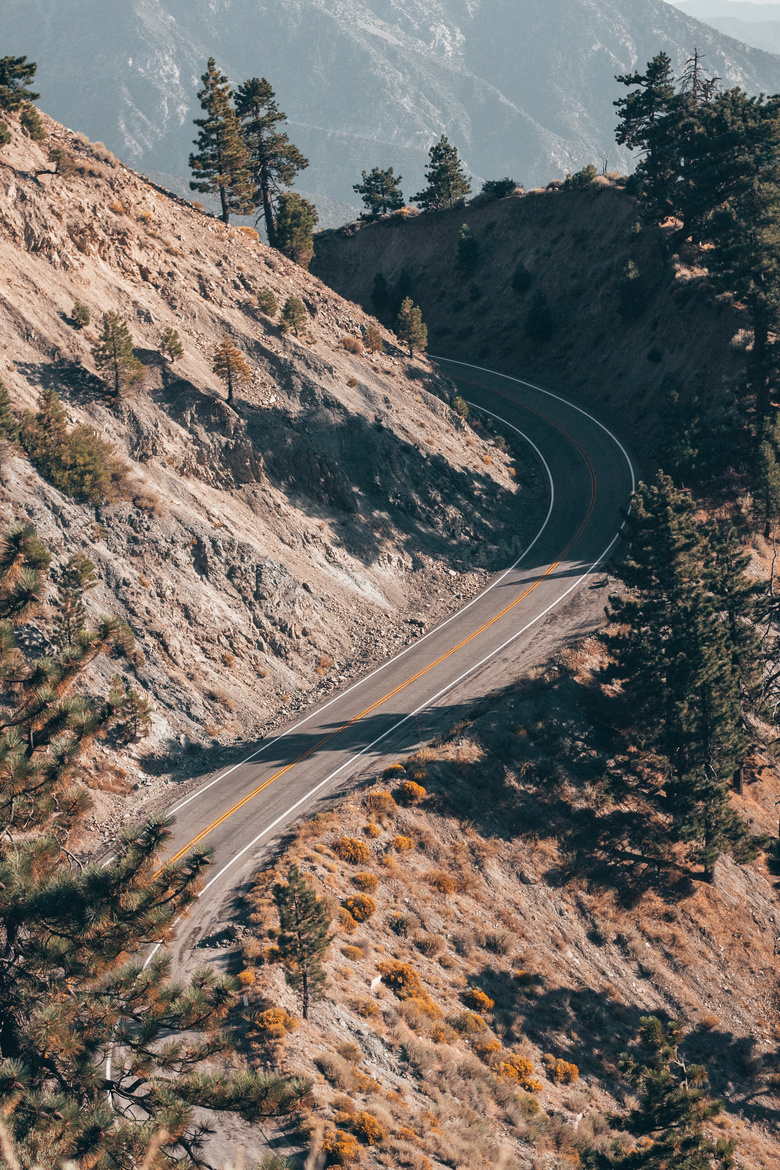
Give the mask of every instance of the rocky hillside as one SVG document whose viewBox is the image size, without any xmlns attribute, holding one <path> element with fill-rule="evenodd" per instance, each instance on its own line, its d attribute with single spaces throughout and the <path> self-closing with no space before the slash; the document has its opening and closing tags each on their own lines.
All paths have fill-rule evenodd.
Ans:
<svg viewBox="0 0 780 1170">
<path fill-rule="evenodd" d="M 55 570 L 76 551 L 95 562 L 100 584 L 86 596 L 90 616 L 108 610 L 130 623 L 140 650 L 133 662 L 106 664 L 106 676 L 124 669 L 154 705 L 153 735 L 139 746 L 123 783 L 148 784 L 156 772 L 197 773 L 218 762 L 221 746 L 252 737 L 400 646 L 472 592 L 521 542 L 538 506 L 534 475 L 466 427 L 449 406 L 450 389 L 426 361 L 406 360 L 389 340 L 384 354 L 361 353 L 360 335 L 371 319 L 248 233 L 222 224 L 156 190 L 83 138 L 44 118 L 48 138 L 39 145 L 15 133 L 0 162 L 0 267 L 6 278 L 0 297 L 0 374 L 17 415 L 35 408 L 44 387 L 57 390 L 71 423 L 93 425 L 129 470 L 128 485 L 114 503 L 97 506 L 62 493 L 40 475 L 18 447 L 4 445 L 0 467 L 0 509 L 4 522 L 32 520 L 55 555 Z M 91 350 L 104 312 L 111 310 L 127 319 L 144 372 L 142 386 L 116 400 L 96 374 Z M 247 356 L 252 380 L 230 407 L 212 370 L 214 347 L 227 335 Z M 303 299 L 308 319 L 300 337 L 283 331 L 256 307 L 258 290 L 272 289 L 280 305 L 293 294 Z M 165 327 L 178 329 L 185 353 L 171 370 L 159 358 L 159 336 Z M 79 331 L 70 315 L 76 300 L 87 306 L 92 324 Z M 64 151 L 68 173 L 52 173 L 51 146 Z M 106 798 L 117 818 L 122 802 Z"/>
<path fill-rule="evenodd" d="M 775 956 L 778 932 L 777 858 L 740 865 L 722 858 L 711 886 L 698 881 L 671 856 L 661 865 L 625 847 L 621 828 L 634 812 L 648 813 L 629 793 L 647 761 L 625 735 L 604 732 L 608 698 L 597 682 L 598 646 L 586 642 L 457 726 L 443 742 L 395 766 L 302 827 L 275 866 L 259 874 L 236 971 L 242 970 L 250 999 L 248 1045 L 257 1065 L 318 1072 L 311 1117 L 298 1131 L 276 1136 L 279 1154 L 305 1147 L 308 1134 L 359 1154 L 364 1168 L 560 1170 L 579 1165 L 582 1147 L 612 1143 L 608 1116 L 628 1109 L 637 1098 L 618 1072 L 619 1056 L 634 1043 L 641 1017 L 651 1014 L 681 1023 L 680 1059 L 707 1064 L 710 1091 L 726 1104 L 709 1133 L 735 1141 L 740 1170 L 773 1170 L 780 1165 Z M 268 893 L 271 880 L 285 880 L 290 862 L 309 876 L 335 919 L 324 996 L 306 1023 L 274 957 L 276 914 Z M 776 834 L 777 774 L 759 753 L 752 760 L 740 811 L 761 833 Z"/>
<path fill-rule="evenodd" d="M 5 50 L 37 59 L 44 104 L 58 119 L 103 141 L 134 166 L 185 177 L 192 138 L 198 80 L 211 54 L 236 82 L 255 75 L 269 76 L 291 121 L 291 136 L 313 163 L 300 180 L 301 189 L 351 205 L 361 170 L 392 164 L 404 177 L 407 196 L 420 189 L 426 150 L 443 131 L 457 144 L 476 180 L 509 174 L 530 187 L 609 156 L 613 166 L 628 169 L 631 156 L 614 145 L 616 74 L 635 68 L 663 48 L 680 68 L 696 43 L 724 84 L 772 93 L 780 91 L 780 61 L 701 24 L 661 0 L 337 0 L 282 0 L 260 5 L 254 0 L 141 0 L 108 7 L 99 0 L 83 0 L 77 5 L 53 5 L 46 0 L 6 0 L 2 8 Z"/>
<path fill-rule="evenodd" d="M 642 225 L 638 204 L 617 181 L 599 177 L 583 190 L 564 190 L 558 185 L 489 202 L 479 198 L 465 208 L 413 217 L 394 217 L 369 225 L 355 224 L 318 236 L 313 270 L 340 293 L 392 319 L 402 291 L 421 305 L 428 326 L 431 352 L 537 378 L 594 403 L 615 426 L 629 428 L 633 442 L 655 458 L 668 431 L 670 402 L 676 395 L 689 401 L 698 393 L 716 397 L 738 385 L 744 369 L 744 347 L 748 342 L 738 310 L 723 298 L 715 299 L 701 270 L 678 256 L 669 258 L 667 244 L 660 231 Z M 476 248 L 473 266 L 464 268 L 457 258 L 462 225 L 467 224 Z M 536 327 L 528 319 L 541 296 L 549 313 Z M 377 274 L 386 282 L 387 294 L 375 309 Z"/>
</svg>

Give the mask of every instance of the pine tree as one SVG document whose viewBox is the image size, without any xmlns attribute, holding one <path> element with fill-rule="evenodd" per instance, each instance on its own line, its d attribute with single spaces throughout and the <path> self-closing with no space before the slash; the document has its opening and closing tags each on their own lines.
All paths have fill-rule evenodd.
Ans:
<svg viewBox="0 0 780 1170">
<path fill-rule="evenodd" d="M 614 570 L 632 592 L 626 597 L 611 597 L 605 641 L 614 660 L 607 676 L 621 680 L 631 705 L 632 719 L 646 741 L 670 762 L 664 807 L 672 816 L 671 836 L 689 843 L 692 859 L 704 866 L 705 878 L 711 881 L 714 862 L 726 848 L 743 849 L 746 837 L 744 827 L 729 806 L 727 786 L 745 758 L 747 748 L 740 688 L 742 637 L 723 616 L 729 605 L 724 582 L 725 568 L 708 576 L 703 567 L 710 562 L 704 533 L 695 522 L 693 501 L 660 472 L 653 485 L 641 484 L 633 499 L 633 511 L 626 521 L 629 553 Z M 719 593 L 712 592 L 717 579 Z"/>
<path fill-rule="evenodd" d="M 232 405 L 235 388 L 251 385 L 252 374 L 243 354 L 232 342 L 229 338 L 225 337 L 215 350 L 212 369 L 215 374 L 223 380 L 227 390 L 227 403 Z"/>
<path fill-rule="evenodd" d="M 375 166 L 369 173 L 363 171 L 361 175 L 362 182 L 354 185 L 353 189 L 360 197 L 368 210 L 360 215 L 361 220 L 375 220 L 386 214 L 402 209 L 404 205 L 404 199 L 401 189 L 402 176 L 394 176 L 393 166 L 384 171 Z"/>
<path fill-rule="evenodd" d="M 257 295 L 258 308 L 267 316 L 272 319 L 275 317 L 278 311 L 278 306 L 276 298 L 273 292 L 270 288 L 264 288 L 259 291 Z"/>
<path fill-rule="evenodd" d="M 299 332 L 301 328 L 305 327 L 308 317 L 304 304 L 298 297 L 291 297 L 286 300 L 281 312 L 281 322 L 283 331 L 286 332 L 293 330 L 296 336 L 299 336 Z"/>
<path fill-rule="evenodd" d="M 53 628 L 53 642 L 61 650 L 75 643 L 84 630 L 86 623 L 86 612 L 83 600 L 84 594 L 98 584 L 95 566 L 83 553 L 76 553 L 70 557 L 60 573 L 52 620 Z"/>
<path fill-rule="evenodd" d="M 472 233 L 469 225 L 464 223 L 460 230 L 457 249 L 457 265 L 460 271 L 467 275 L 472 275 L 480 265 L 481 253 L 479 243 Z"/>
<path fill-rule="evenodd" d="M 103 317 L 102 329 L 97 343 L 92 350 L 93 358 L 97 367 L 111 384 L 114 395 L 118 397 L 124 392 L 138 385 L 145 375 L 144 365 L 134 356 L 132 338 L 126 322 L 117 312 L 109 311 Z"/>
<path fill-rule="evenodd" d="M 549 339 L 554 329 L 554 322 L 553 315 L 546 297 L 542 290 L 537 289 L 531 298 L 525 322 L 525 334 L 534 341 L 543 342 Z"/>
<path fill-rule="evenodd" d="M 76 301 L 71 312 L 71 321 L 74 327 L 79 330 L 86 327 L 90 324 L 90 316 L 88 308 L 80 301 Z"/>
<path fill-rule="evenodd" d="M 267 80 L 254 77 L 242 84 L 236 92 L 236 110 L 241 124 L 242 134 L 248 150 L 248 165 L 253 184 L 255 205 L 260 208 L 265 225 L 268 242 L 271 247 L 278 247 L 275 214 L 276 205 L 280 197 L 293 182 L 297 174 L 309 165 L 308 161 L 279 128 L 286 120 L 286 115 L 279 110 L 274 91 Z"/>
<path fill-rule="evenodd" d="M 383 338 L 381 332 L 377 326 L 369 324 L 365 329 L 363 335 L 363 342 L 366 349 L 373 353 L 379 353 L 383 352 L 384 346 Z"/>
<path fill-rule="evenodd" d="M 43 141 L 46 137 L 46 132 L 38 112 L 32 105 L 26 105 L 22 107 L 20 118 L 20 124 L 33 141 Z"/>
<path fill-rule="evenodd" d="M 279 913 L 280 931 L 276 940 L 276 946 L 285 969 L 287 981 L 301 996 L 301 1010 L 304 1019 L 308 1019 L 310 1007 L 317 999 L 326 982 L 322 960 L 330 945 L 329 930 L 330 920 L 325 904 L 314 892 L 295 866 L 290 866 L 285 884 L 279 883 L 273 887 L 273 896 Z"/>
<path fill-rule="evenodd" d="M 40 94 L 32 92 L 29 88 L 33 82 L 37 68 L 36 63 L 28 61 L 26 56 L 14 57 L 10 55 L 0 59 L 0 109 L 13 112 L 17 111 L 28 103 L 36 101 L 40 98 Z"/>
<path fill-rule="evenodd" d="M 19 423 L 12 411 L 10 399 L 7 389 L 1 381 L 0 383 L 0 438 L 13 442 L 18 439 L 20 427 Z"/>
<path fill-rule="evenodd" d="M 423 323 L 421 309 L 413 304 L 412 299 L 408 297 L 402 302 L 396 325 L 396 333 L 400 340 L 409 347 L 409 356 L 413 357 L 415 350 L 424 351 L 427 347 L 427 326 Z"/>
<path fill-rule="evenodd" d="M 194 176 L 190 183 L 190 190 L 219 194 L 222 220 L 228 224 L 231 213 L 248 215 L 253 208 L 251 179 L 249 169 L 249 151 L 242 135 L 238 117 L 232 104 L 233 96 L 227 77 L 217 69 L 214 58 L 209 58 L 206 72 L 202 77 L 202 88 L 198 93 L 198 98 L 206 116 L 193 121 L 200 131 L 194 143 L 198 152 L 190 155 L 189 164 Z"/>
<path fill-rule="evenodd" d="M 609 1151 L 584 1150 L 581 1161 L 586 1170 L 673 1170 L 730 1170 L 734 1165 L 734 1146 L 725 1139 L 712 1140 L 704 1132 L 704 1125 L 722 1112 L 722 1103 L 709 1098 L 706 1093 L 707 1074 L 704 1066 L 686 1063 L 677 1053 L 683 1033 L 675 1022 L 665 1025 L 656 1017 L 641 1017 L 639 1043 L 635 1051 L 623 1053 L 618 1063 L 621 1071 L 639 1100 L 626 1114 L 609 1116 L 611 1126 L 630 1135 L 632 1148 L 625 1150 L 618 1141 Z"/>
<path fill-rule="evenodd" d="M 171 365 L 184 356 L 184 351 L 178 331 L 174 328 L 170 327 L 166 327 L 161 333 L 159 343 L 159 351 L 167 363 Z"/>
<path fill-rule="evenodd" d="M 120 676 L 114 676 L 108 698 L 108 707 L 111 713 L 113 730 L 119 743 L 126 744 L 137 742 L 148 734 L 152 719 L 152 708 L 150 702 L 138 691 L 124 683 Z"/>
<path fill-rule="evenodd" d="M 26 1167 L 76 1161 L 84 1165 L 130 1170 L 140 1164 L 152 1133 L 164 1131 L 163 1152 L 173 1162 L 191 1168 L 200 1163 L 204 1133 L 193 1111 L 201 1106 L 251 1119 L 294 1110 L 310 1086 L 271 1075 L 213 1071 L 213 1061 L 231 1046 L 222 1026 L 238 997 L 233 985 L 208 970 L 196 972 L 191 983 L 171 983 L 169 958 L 161 951 L 145 968 L 127 959 L 164 939 L 195 896 L 208 859 L 205 851 L 160 868 L 160 854 L 170 835 L 167 823 L 157 820 L 124 833 L 114 862 L 106 866 L 75 863 L 68 842 L 79 828 L 91 804 L 78 776 L 91 743 L 112 726 L 114 708 L 89 691 L 86 670 L 98 657 L 130 648 L 125 630 L 115 619 L 102 618 L 54 656 L 31 653 L 31 647 L 45 645 L 49 631 L 43 607 L 50 556 L 30 525 L 18 525 L 0 543 L 0 677 L 13 683 L 0 728 L 0 987 L 0 1107 L 20 1161 Z M 24 652 L 16 646 L 14 627 L 25 623 Z"/>
<path fill-rule="evenodd" d="M 276 221 L 276 248 L 306 270 L 314 254 L 313 231 L 319 220 L 318 212 L 312 203 L 296 193 L 288 193 L 279 197 Z"/>
<path fill-rule="evenodd" d="M 373 282 L 371 296 L 371 303 L 378 314 L 381 314 L 388 307 L 390 300 L 390 292 L 387 280 L 383 273 L 376 272 Z"/>
<path fill-rule="evenodd" d="M 666 53 L 661 53 L 648 63 L 644 75 L 638 72 L 615 77 L 618 82 L 627 87 L 638 87 L 624 97 L 614 102 L 620 113 L 620 122 L 616 132 L 617 142 L 641 153 L 643 157 L 637 171 L 647 199 L 662 217 L 664 208 L 671 207 L 673 201 L 671 190 L 677 176 L 678 156 L 671 127 L 671 119 L 679 106 L 671 60 Z"/>
<path fill-rule="evenodd" d="M 471 191 L 471 186 L 456 147 L 452 146 L 446 136 L 442 135 L 440 139 L 430 150 L 428 167 L 424 173 L 428 185 L 423 191 L 412 197 L 412 202 L 417 203 L 423 211 L 448 209 L 462 204 Z"/>
</svg>

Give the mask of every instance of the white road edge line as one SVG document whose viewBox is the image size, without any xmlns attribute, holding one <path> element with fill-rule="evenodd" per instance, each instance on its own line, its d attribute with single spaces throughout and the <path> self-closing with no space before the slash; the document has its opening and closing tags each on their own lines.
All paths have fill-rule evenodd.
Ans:
<svg viewBox="0 0 780 1170">
<path fill-rule="evenodd" d="M 412 643 L 403 650 L 336 695 L 323 705 L 316 708 L 292 727 L 267 742 L 254 752 L 220 774 L 169 810 L 173 816 L 191 802 L 204 794 L 239 768 L 252 761 L 275 745 L 301 728 L 316 715 L 322 714 L 328 707 L 351 693 L 394 663 L 459 617 L 500 584 L 510 573 L 514 571 L 531 551 L 544 533 L 552 516 L 555 502 L 555 491 L 553 479 L 548 463 L 536 444 L 522 430 L 497 415 L 493 415 L 505 425 L 516 432 L 533 448 L 545 469 L 550 487 L 550 502 L 545 520 L 533 540 L 514 562 L 483 590 L 443 622 Z M 104 869 L 115 860 L 115 855 L 111 855 L 102 862 Z"/>
<path fill-rule="evenodd" d="M 600 565 L 606 560 L 620 537 L 620 528 L 606 549 L 572 585 L 543 611 L 498 647 L 404 717 L 332 772 L 263 830 L 228 862 L 203 888 L 197 897 L 202 897 L 236 862 L 277 826 L 311 798 L 342 771 L 364 755 L 394 731 L 445 694 L 500 653 L 561 603 L 572 592 Z M 637 486 L 633 462 L 624 446 L 610 429 L 583 409 L 565 399 L 532 384 L 506 375 L 498 375 L 542 392 L 572 407 L 595 423 L 615 442 L 628 464 L 633 492 Z M 516 427 L 500 416 L 488 410 L 483 411 L 522 435 Z M 552 494 L 554 499 L 554 488 L 549 466 L 534 443 L 528 440 L 541 457 L 550 478 Z M 534 542 L 539 539 L 549 520 L 552 510 L 552 502 L 544 525 Z M 488 370 L 482 367 L 469 367 L 493 374 L 498 372 Z M 472 403 L 468 404 L 478 410 L 484 409 Z M 459 362 L 454 364 L 468 366 L 468 363 Z"/>
</svg>

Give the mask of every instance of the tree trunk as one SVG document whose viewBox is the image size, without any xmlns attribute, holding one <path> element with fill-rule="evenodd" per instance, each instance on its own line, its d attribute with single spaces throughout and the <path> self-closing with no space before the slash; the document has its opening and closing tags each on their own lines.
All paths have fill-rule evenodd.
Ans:
<svg viewBox="0 0 780 1170">
<path fill-rule="evenodd" d="M 225 225 L 229 223 L 230 210 L 229 208 L 227 188 L 220 186 L 219 190 L 222 209 L 222 213 L 221 217 Z"/>
<path fill-rule="evenodd" d="M 262 166 L 260 178 L 260 186 L 265 224 L 268 243 L 270 247 L 277 248 L 277 237 L 270 191 L 270 182 L 265 165 Z"/>
<path fill-rule="evenodd" d="M 227 382 L 227 388 L 228 392 L 227 397 L 227 402 L 229 405 L 233 405 L 233 392 L 232 377 L 230 372 L 228 369 Z"/>
<path fill-rule="evenodd" d="M 742 795 L 744 790 L 744 764 L 741 764 L 736 770 L 733 777 L 733 787 L 736 794 Z"/>
<path fill-rule="evenodd" d="M 756 407 L 758 415 L 765 416 L 768 412 L 770 404 L 769 397 L 768 342 L 768 326 L 766 321 L 754 311 L 753 317 L 754 335 L 750 382 L 755 394 Z"/>
<path fill-rule="evenodd" d="M 310 997 L 309 990 L 308 973 L 304 965 L 302 972 L 302 1015 L 304 1020 L 308 1020 L 309 1016 Z"/>
</svg>

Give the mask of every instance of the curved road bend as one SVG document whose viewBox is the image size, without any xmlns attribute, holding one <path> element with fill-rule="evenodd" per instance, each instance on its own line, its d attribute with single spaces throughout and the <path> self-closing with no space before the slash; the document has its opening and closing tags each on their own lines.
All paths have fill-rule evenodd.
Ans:
<svg viewBox="0 0 780 1170">
<path fill-rule="evenodd" d="M 169 857 L 182 856 L 201 843 L 213 848 L 213 863 L 199 903 L 181 924 L 172 949 L 175 966 L 186 965 L 192 945 L 226 925 L 234 890 L 246 880 L 269 842 L 302 813 L 313 812 L 322 798 L 373 769 L 384 757 L 411 752 L 423 740 L 450 728 L 480 697 L 517 677 L 571 635 L 582 621 L 581 607 L 566 605 L 572 596 L 613 552 L 620 526 L 620 508 L 626 506 L 634 483 L 636 463 L 617 437 L 586 410 L 526 382 L 466 364 L 440 360 L 441 369 L 455 380 L 463 396 L 477 409 L 492 413 L 522 452 L 521 436 L 535 447 L 551 487 L 550 507 L 543 526 L 521 558 L 464 608 L 377 669 L 279 735 L 248 750 L 244 760 L 203 782 L 170 809 L 176 818 Z"/>
</svg>

